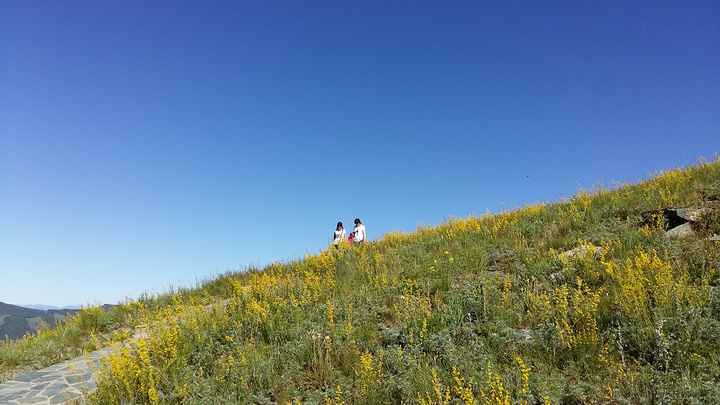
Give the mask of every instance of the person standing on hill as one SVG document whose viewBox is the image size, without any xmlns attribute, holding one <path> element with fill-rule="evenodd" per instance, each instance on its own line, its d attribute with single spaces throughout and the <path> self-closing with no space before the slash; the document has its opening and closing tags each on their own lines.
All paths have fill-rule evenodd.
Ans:
<svg viewBox="0 0 720 405">
<path fill-rule="evenodd" d="M 353 243 L 360 242 L 365 242 L 366 240 L 366 231 L 365 227 L 357 217 L 354 221 L 355 226 L 353 230 Z"/>
<path fill-rule="evenodd" d="M 333 244 L 337 250 L 338 248 L 339 250 L 339 244 L 340 242 L 345 240 L 346 236 L 346 232 L 343 226 L 342 222 L 338 222 L 333 237 Z"/>
</svg>

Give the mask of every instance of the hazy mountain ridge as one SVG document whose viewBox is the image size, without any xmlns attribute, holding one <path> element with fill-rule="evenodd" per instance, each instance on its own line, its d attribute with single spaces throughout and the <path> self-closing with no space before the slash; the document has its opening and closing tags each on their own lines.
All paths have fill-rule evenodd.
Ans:
<svg viewBox="0 0 720 405">
<path fill-rule="evenodd" d="M 77 310 L 81 307 L 74 305 L 61 307 L 49 305 L 39 304 L 31 304 L 29 305 L 18 305 L 21 307 L 25 308 L 45 311 L 48 310 Z"/>
</svg>

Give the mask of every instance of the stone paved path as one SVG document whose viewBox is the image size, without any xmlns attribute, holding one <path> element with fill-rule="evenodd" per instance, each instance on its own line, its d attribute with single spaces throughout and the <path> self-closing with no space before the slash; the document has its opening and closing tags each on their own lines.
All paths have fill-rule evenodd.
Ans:
<svg viewBox="0 0 720 405">
<path fill-rule="evenodd" d="M 90 392 L 96 388 L 96 382 L 92 369 L 85 356 L 81 356 L 17 378 L 0 384 L 0 405 L 31 404 L 43 405 L 58 404 L 64 404 L 83 395 L 83 388 Z M 109 346 L 86 355 L 96 366 L 100 359 L 111 353 L 113 347 Z"/>
<path fill-rule="evenodd" d="M 91 353 L 86 356 L 81 356 L 14 379 L 0 384 L 0 405 L 40 405 L 63 404 L 67 403 L 82 396 L 84 391 L 89 392 L 96 388 L 96 379 L 92 371 L 92 366 L 88 362 L 87 357 L 97 366 L 100 359 L 112 353 L 113 344 Z M 132 339 L 128 340 L 123 344 L 131 344 L 136 338 L 147 338 L 146 326 L 140 325 L 135 331 Z M 223 309 L 228 305 L 229 299 L 219 303 Z M 211 310 L 213 305 L 208 305 L 204 309 Z"/>
</svg>

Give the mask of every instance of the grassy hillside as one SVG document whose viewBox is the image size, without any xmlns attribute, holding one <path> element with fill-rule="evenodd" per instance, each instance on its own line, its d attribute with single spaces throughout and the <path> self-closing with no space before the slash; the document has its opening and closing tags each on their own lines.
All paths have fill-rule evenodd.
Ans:
<svg viewBox="0 0 720 405">
<path fill-rule="evenodd" d="M 86 399 L 91 403 L 175 404 L 286 403 L 362 404 L 387 403 L 450 404 L 651 404 L 720 403 L 720 243 L 705 238 L 720 233 L 720 159 L 689 168 L 662 173 L 641 184 L 582 190 L 569 200 L 536 205 L 492 215 L 453 220 L 407 234 L 389 233 L 376 242 L 325 250 L 301 260 L 225 275 L 194 289 L 143 298 L 108 311 L 88 307 L 59 328 L 19 342 L 0 342 L 0 363 L 8 375 L 29 364 L 39 364 L 44 347 L 56 345 L 68 353 L 128 338 L 130 329 L 142 328 L 148 333 L 103 362 L 98 389 Z M 670 206 L 703 208 L 692 238 L 666 238 L 663 217 L 640 214 Z"/>
</svg>

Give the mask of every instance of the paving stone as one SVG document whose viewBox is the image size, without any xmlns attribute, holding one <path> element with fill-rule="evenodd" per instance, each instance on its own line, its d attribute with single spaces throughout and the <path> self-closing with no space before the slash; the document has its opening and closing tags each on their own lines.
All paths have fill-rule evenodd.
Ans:
<svg viewBox="0 0 720 405">
<path fill-rule="evenodd" d="M 31 382 L 36 381 L 41 378 L 49 374 L 47 372 L 39 371 L 40 372 L 35 372 L 24 375 L 19 377 L 15 379 L 15 381 L 22 382 Z"/>
<path fill-rule="evenodd" d="M 68 400 L 67 398 L 63 396 L 59 396 L 59 397 L 50 398 L 48 402 L 47 403 L 51 405 L 58 404 L 65 404 Z"/>
<path fill-rule="evenodd" d="M 51 382 L 45 382 L 32 387 L 31 389 L 34 390 L 41 390 L 47 387 L 50 383 Z"/>
<path fill-rule="evenodd" d="M 5 403 L 6 401 L 10 401 L 15 400 L 21 398 L 27 394 L 27 392 L 18 391 L 16 392 L 12 392 L 4 393 L 0 394 L 0 403 Z"/>
<path fill-rule="evenodd" d="M 55 395 L 62 394 L 63 390 L 67 388 L 67 385 L 60 383 L 56 384 L 54 384 L 46 388 L 42 393 L 44 395 L 48 397 L 57 396 Z"/>
</svg>

